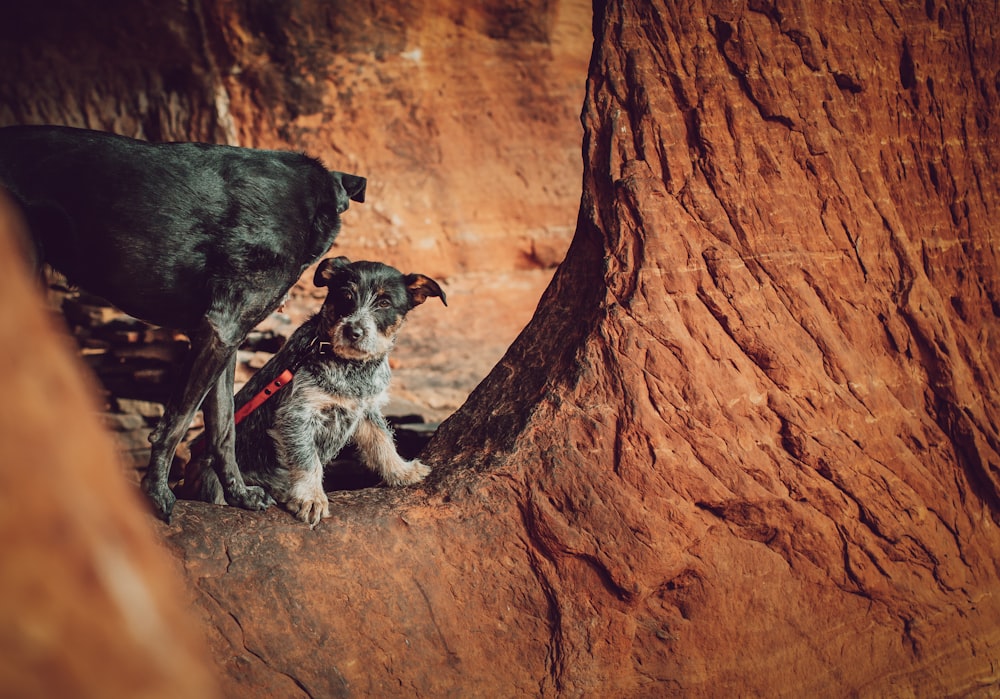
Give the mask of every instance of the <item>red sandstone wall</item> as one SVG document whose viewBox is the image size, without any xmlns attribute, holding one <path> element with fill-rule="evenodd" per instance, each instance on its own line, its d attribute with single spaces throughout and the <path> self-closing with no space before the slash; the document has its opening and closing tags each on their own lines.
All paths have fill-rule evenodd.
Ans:
<svg viewBox="0 0 1000 699">
<path fill-rule="evenodd" d="M 0 124 L 46 122 L 98 128 L 151 139 L 209 140 L 250 146 L 303 149 L 335 168 L 369 177 L 369 203 L 352 211 L 341 242 L 345 255 L 382 259 L 439 276 L 470 269 L 500 270 L 553 265 L 561 259 L 571 235 L 580 188 L 579 113 L 591 43 L 591 8 L 586 0 L 535 0 L 508 7 L 504 2 L 462 3 L 404 1 L 366 5 L 353 2 L 264 3 L 217 0 L 165 5 L 154 2 L 85 3 L 61 0 L 53 4 L 0 7 Z"/>
</svg>

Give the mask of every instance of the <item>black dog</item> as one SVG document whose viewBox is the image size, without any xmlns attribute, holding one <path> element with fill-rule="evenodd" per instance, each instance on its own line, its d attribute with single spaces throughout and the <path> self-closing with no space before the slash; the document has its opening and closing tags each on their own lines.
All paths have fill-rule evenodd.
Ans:
<svg viewBox="0 0 1000 699">
<path fill-rule="evenodd" d="M 434 280 L 419 274 L 403 275 L 394 268 L 376 262 L 351 262 L 345 257 L 324 260 L 315 272 L 314 284 L 330 289 L 321 311 L 304 323 L 280 350 L 236 396 L 236 405 L 243 407 L 288 368 L 295 369 L 292 380 L 247 416 L 236 428 L 236 456 L 246 482 L 260 485 L 299 519 L 315 527 L 330 512 L 323 484 L 323 470 L 351 440 L 357 447 L 363 463 L 390 485 L 404 485 L 418 482 L 430 472 L 419 460 L 405 461 L 398 455 L 381 409 L 387 399 L 390 374 L 388 357 L 407 312 L 430 297 L 439 297 L 446 304 L 445 294 Z M 185 473 L 185 493 L 198 499 L 221 503 L 224 497 L 216 473 L 194 460 Z"/>
<path fill-rule="evenodd" d="M 107 133 L 53 126 L 20 126 L 0 129 L 0 182 L 23 207 L 34 241 L 38 262 L 47 262 L 66 275 L 71 282 L 103 297 L 129 314 L 154 324 L 186 330 L 193 346 L 158 427 L 149 438 L 153 449 L 143 484 L 159 516 L 168 520 L 175 500 L 167 484 L 168 466 L 176 447 L 203 399 L 209 454 L 230 504 L 250 509 L 265 509 L 268 499 L 261 488 L 246 486 L 235 463 L 233 425 L 233 384 L 236 349 L 251 329 L 272 311 L 304 270 L 328 251 L 340 229 L 340 217 L 351 201 L 364 201 L 365 178 L 327 170 L 317 161 L 302 154 L 193 143 L 153 144 Z"/>
</svg>

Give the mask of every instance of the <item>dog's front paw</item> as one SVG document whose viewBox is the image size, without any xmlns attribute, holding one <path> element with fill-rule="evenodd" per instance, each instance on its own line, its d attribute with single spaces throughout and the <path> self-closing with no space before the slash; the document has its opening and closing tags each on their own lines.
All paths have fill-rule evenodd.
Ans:
<svg viewBox="0 0 1000 699">
<path fill-rule="evenodd" d="M 298 519 L 310 525 L 311 528 L 315 528 L 322 519 L 330 516 L 329 502 L 326 494 L 321 492 L 313 496 L 300 499 L 290 499 L 285 504 L 288 510 Z"/>
<path fill-rule="evenodd" d="M 285 506 L 295 517 L 315 528 L 322 518 L 330 516 L 329 503 L 327 496 L 322 487 L 321 481 L 317 481 L 311 477 L 305 477 L 293 483 L 282 499 Z"/>
<path fill-rule="evenodd" d="M 391 486 L 402 486 L 414 484 L 423 480 L 430 472 L 430 467 L 415 459 L 414 460 L 402 463 L 402 468 L 395 471 L 384 476 L 386 483 Z"/>
<path fill-rule="evenodd" d="M 226 494 L 226 501 L 232 506 L 254 511 L 259 511 L 266 510 L 270 504 L 274 504 L 274 500 L 259 486 L 245 486 L 241 488 Z"/>
</svg>

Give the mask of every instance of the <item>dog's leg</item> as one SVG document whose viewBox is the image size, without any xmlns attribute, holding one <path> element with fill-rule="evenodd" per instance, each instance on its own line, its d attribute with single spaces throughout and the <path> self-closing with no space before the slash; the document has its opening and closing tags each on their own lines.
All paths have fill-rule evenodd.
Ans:
<svg viewBox="0 0 1000 699">
<path fill-rule="evenodd" d="M 231 333 L 227 341 L 217 329 L 225 324 L 217 325 L 206 319 L 192 339 L 192 346 L 160 422 L 150 436 L 151 454 L 149 465 L 142 481 L 142 487 L 151 499 L 156 515 L 168 522 L 175 502 L 175 497 L 168 487 L 168 475 L 170 462 L 195 413 L 204 399 L 209 389 L 231 362 L 241 338 L 236 338 L 237 333 Z M 263 509 L 266 505 L 266 497 L 260 488 L 255 493 L 245 494 L 245 505 L 250 509 Z M 232 401 L 230 398 L 228 416 L 220 415 L 215 416 L 216 423 L 233 421 Z M 212 447 L 214 435 L 206 430 L 210 456 L 214 453 Z"/>
<path fill-rule="evenodd" d="M 268 433 L 274 441 L 279 476 L 275 481 L 274 496 L 297 518 L 315 527 L 323 518 L 330 516 L 328 497 L 323 488 L 323 475 L 325 464 L 339 453 L 347 442 L 356 422 L 353 411 L 339 408 L 324 391 L 313 386 L 307 373 L 298 374 L 290 387 L 291 395 L 287 396 L 276 412 L 273 427 Z"/>
<path fill-rule="evenodd" d="M 407 485 L 419 482 L 430 473 L 430 468 L 417 460 L 405 461 L 397 452 L 387 424 L 380 413 L 368 412 L 361 420 L 352 438 L 360 453 L 362 461 L 367 467 L 381 476 L 388 485 L 393 486 Z"/>
<path fill-rule="evenodd" d="M 323 487 L 323 469 L 320 465 L 310 468 L 297 470 L 292 475 L 286 495 L 285 506 L 297 518 L 315 528 L 322 519 L 330 516 L 329 501 Z"/>
<path fill-rule="evenodd" d="M 207 456 L 202 457 L 188 464 L 185 469 L 183 488 L 174 492 L 182 498 L 201 501 L 221 505 L 227 505 L 221 483 Z"/>
<path fill-rule="evenodd" d="M 142 480 L 142 487 L 152 501 L 155 514 L 162 519 L 169 522 L 176 498 L 168 486 L 169 465 L 176 448 L 186 431 L 217 372 L 222 370 L 223 363 L 216 369 L 211 366 L 213 356 L 217 353 L 214 342 L 193 340 L 191 350 L 183 365 L 159 422 L 149 438 L 151 445 L 150 461 Z"/>
<path fill-rule="evenodd" d="M 296 442 L 295 436 L 287 434 L 276 428 L 268 432 L 275 441 L 277 458 L 283 476 L 274 491 L 279 501 L 297 518 L 315 528 L 322 519 L 330 516 L 329 503 L 328 498 L 323 488 L 323 479 L 324 467 L 315 449 Z"/>
<path fill-rule="evenodd" d="M 329 503 L 328 498 L 323 488 L 324 465 L 315 446 L 313 436 L 301 430 L 287 428 L 288 424 L 279 418 L 276 427 L 268 432 L 274 440 L 277 459 L 283 476 L 279 487 L 276 492 L 277 497 L 292 514 L 313 528 L 324 518 L 330 516 Z"/>
<path fill-rule="evenodd" d="M 203 404 L 207 442 L 208 456 L 220 483 L 225 500 L 228 504 L 251 510 L 265 510 L 273 501 L 261 487 L 247 485 L 237 464 L 235 454 L 234 391 L 234 380 L 236 357 L 235 353 L 230 356 L 226 366 L 211 387 Z"/>
</svg>

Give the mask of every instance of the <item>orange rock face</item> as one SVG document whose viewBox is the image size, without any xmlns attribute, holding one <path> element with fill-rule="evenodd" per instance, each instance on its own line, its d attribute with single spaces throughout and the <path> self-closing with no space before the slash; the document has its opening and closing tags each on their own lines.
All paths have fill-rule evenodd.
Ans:
<svg viewBox="0 0 1000 699">
<path fill-rule="evenodd" d="M 625 693 L 647 693 L 655 680 L 676 694 L 962 693 L 997 680 L 983 659 L 996 654 L 997 479 L 998 279 L 991 213 L 998 204 L 996 108 L 998 49 L 990 29 L 998 19 L 989 9 L 883 4 L 877 10 L 844 3 L 813 11 L 705 5 L 693 12 L 616 2 L 603 10 L 585 110 L 585 188 L 576 239 L 531 327 L 434 444 L 437 458 L 495 473 L 514 473 L 528 537 L 558 587 L 554 633 L 564 647 L 566 687 L 615 686 Z M 501 399 L 512 383 L 520 388 L 517 399 Z"/>
<path fill-rule="evenodd" d="M 1000 442 L 1000 270 L 993 223 L 1000 205 L 997 8 L 985 2 L 671 3 L 612 0 L 598 5 L 584 111 L 583 192 L 573 244 L 527 329 L 462 409 L 447 421 L 423 458 L 436 470 L 421 486 L 334 494 L 331 518 L 312 531 L 276 509 L 262 514 L 182 502 L 161 534 L 183 565 L 225 692 L 231 696 L 959 696 L 994 691 L 1000 642 L 1000 604 L 997 600 Z M 293 67 L 303 54 L 287 39 L 339 24 L 340 15 L 290 15 L 296 30 L 234 32 L 214 54 L 232 112 L 245 124 L 253 95 L 266 95 L 277 125 L 296 123 L 305 144 L 325 133 L 307 117 L 334 106 L 304 78 L 290 87 L 268 83 L 268 62 L 284 56 Z M 552 4 L 538 3 L 539 21 L 516 21 L 491 3 L 483 12 L 442 8 L 432 21 L 412 8 L 386 11 L 391 31 L 359 23 L 358 41 L 385 40 L 353 78 L 369 84 L 380 62 L 443 61 L 442 37 L 510 32 L 527 39 L 551 28 Z M 387 107 L 403 135 L 447 99 Z M 418 179 L 429 152 L 415 147 L 401 155 Z M 234 66 L 255 77 L 243 94 L 231 84 Z M 459 190 L 475 203 L 478 190 L 466 181 Z M 458 164 L 461 146 L 441 157 Z"/>
<path fill-rule="evenodd" d="M 463 270 L 500 270 L 555 266 L 562 258 L 571 237 L 580 186 L 580 107 L 592 39 L 590 3 L 585 0 L 529 1 L 510 8 L 507 3 L 382 3 L 370 10 L 346 2 L 332 11 L 328 3 L 302 3 L 290 10 L 278 4 L 275 17 L 261 18 L 223 2 L 216 9 L 226 49 L 222 81 L 239 142 L 250 145 L 305 148 L 341 170 L 363 173 L 369 178 L 368 205 L 357 207 L 355 220 L 338 244 L 352 258 L 379 259 L 442 277 Z M 248 34 L 269 19 L 273 30 Z M 301 28 L 312 27 L 303 39 Z"/>
<path fill-rule="evenodd" d="M 437 471 L 421 488 L 340 494 L 332 500 L 333 518 L 311 532 L 281 513 L 258 515 L 187 504 L 165 536 L 184 554 L 232 694 L 283 683 L 309 694 L 658 696 L 963 695 L 995 686 L 1000 614 L 994 594 L 998 572 L 998 262 L 991 217 L 1000 204 L 996 71 L 995 8 L 981 4 L 836 3 L 813 9 L 705 3 L 687 9 L 621 0 L 600 8 L 584 114 L 584 191 L 576 237 L 530 325 L 461 411 L 443 426 L 425 458 Z"/>
</svg>

